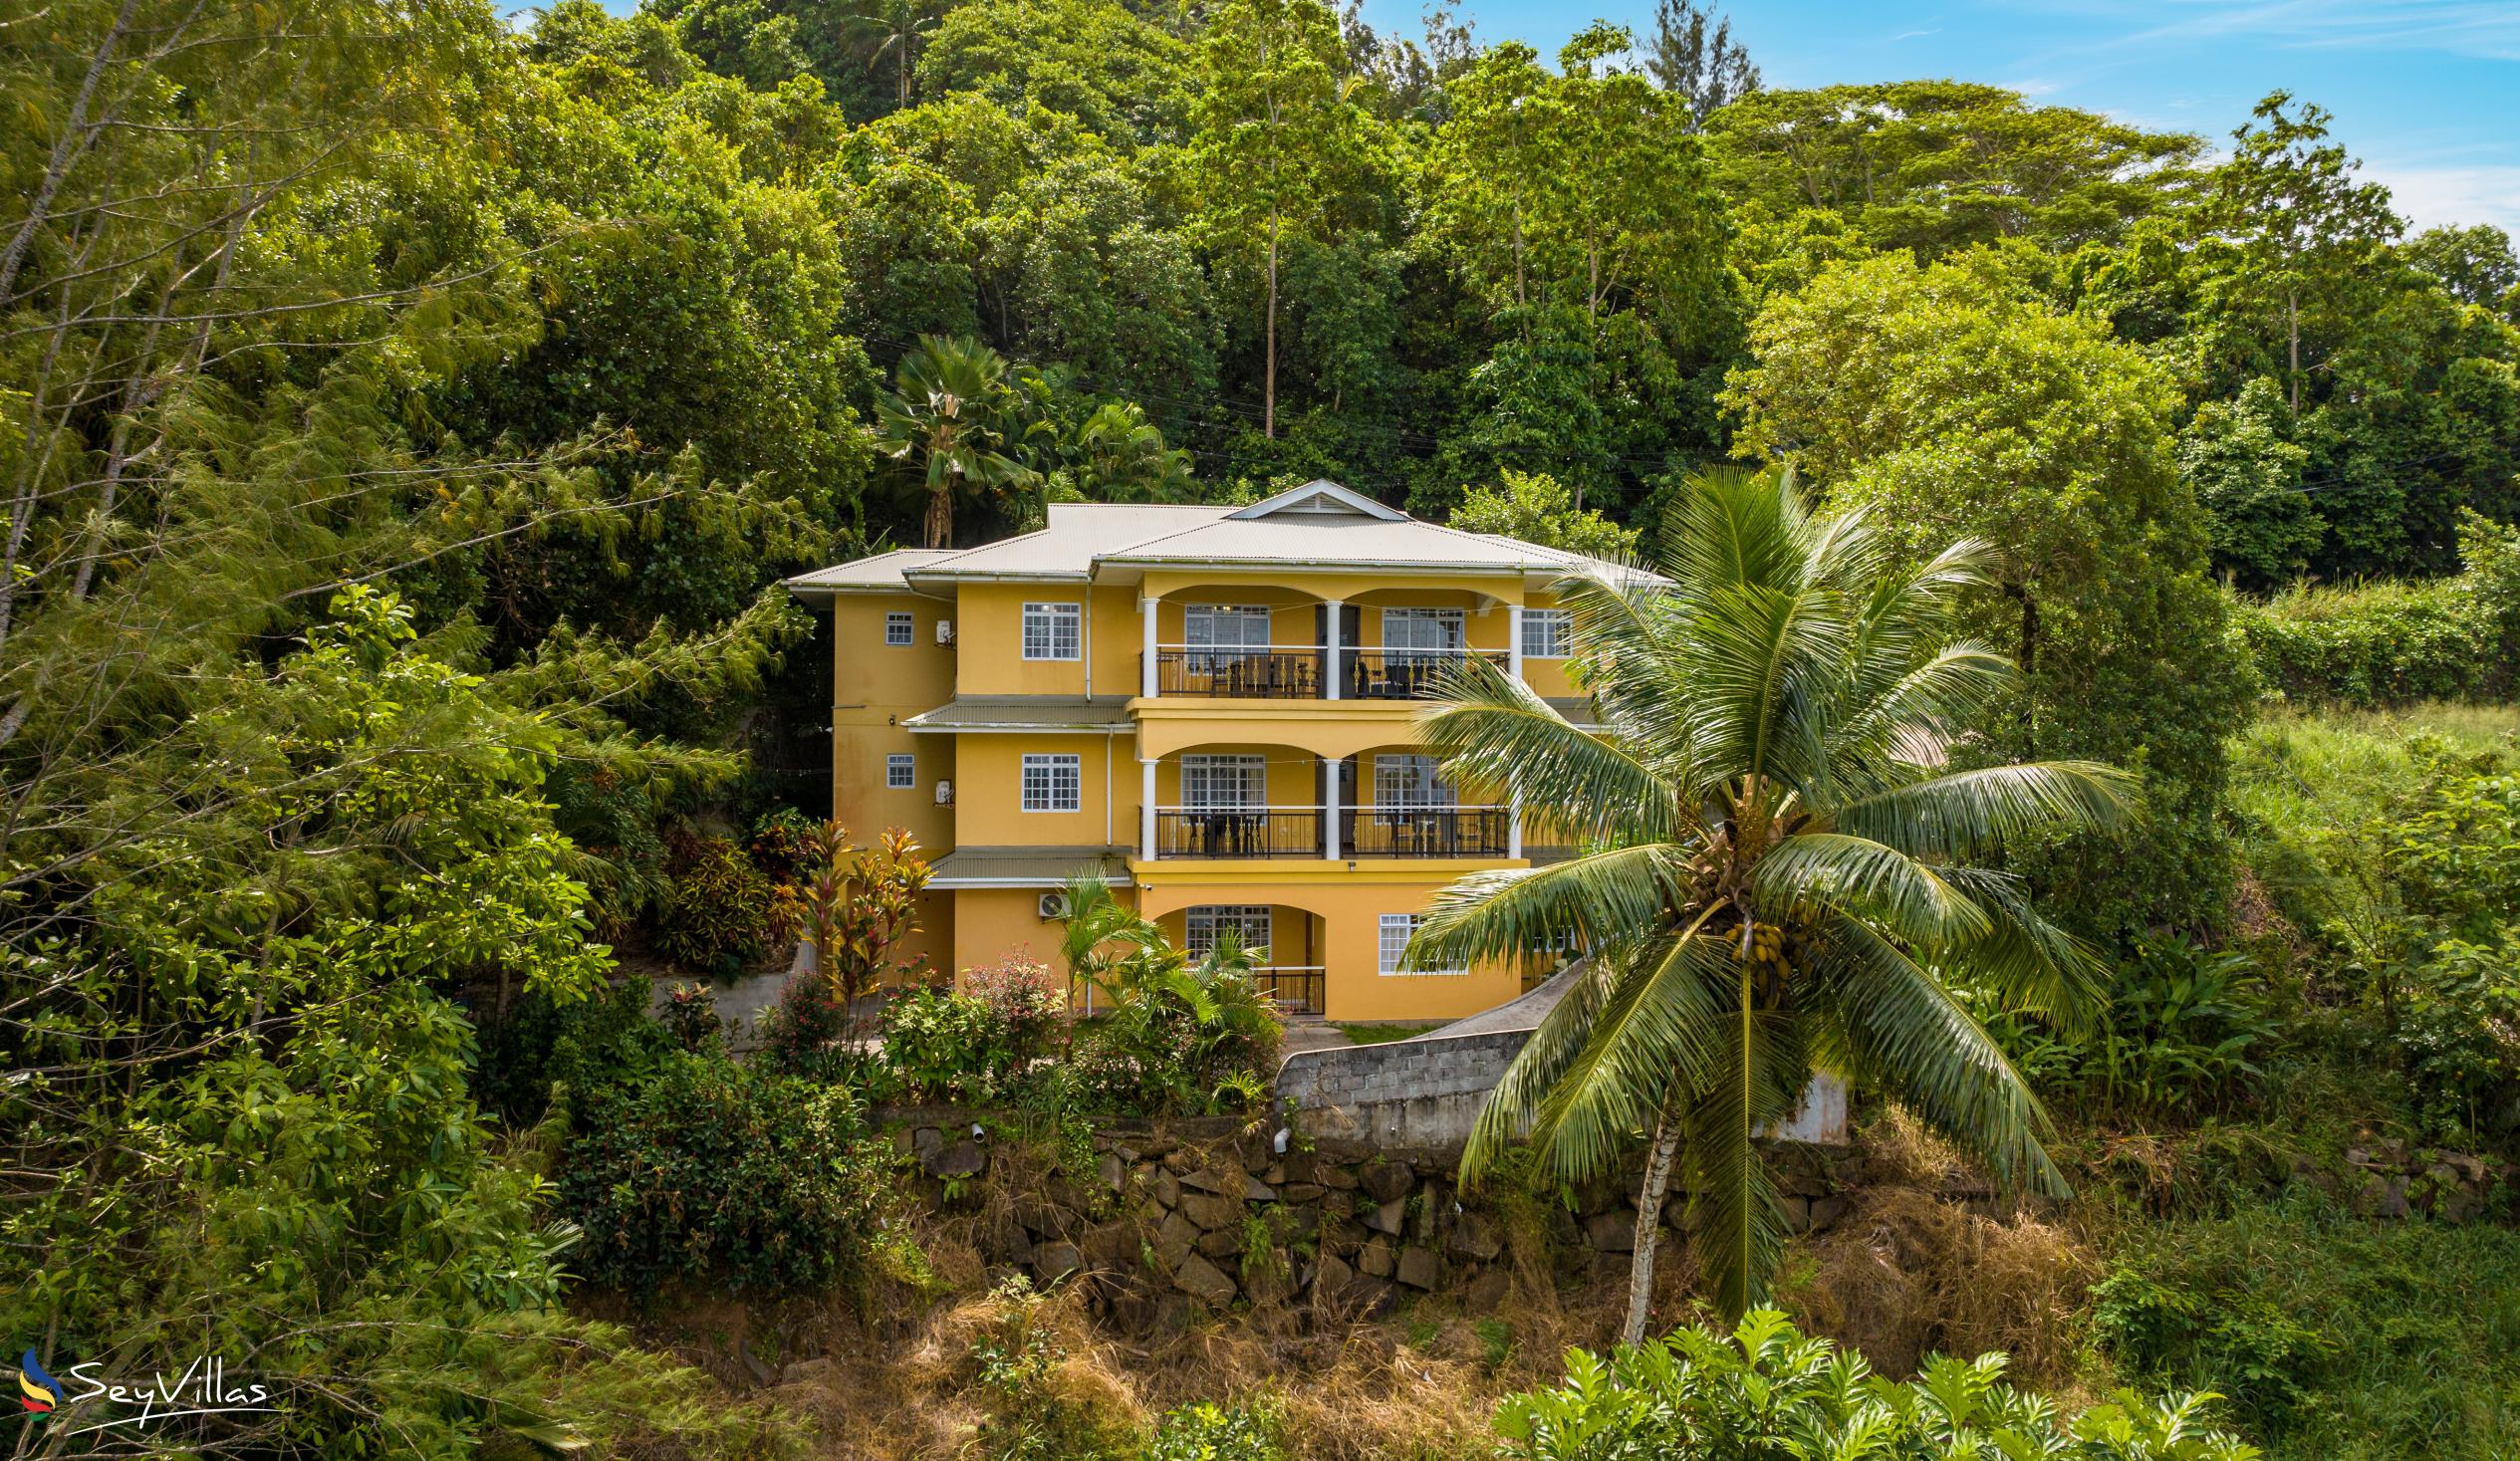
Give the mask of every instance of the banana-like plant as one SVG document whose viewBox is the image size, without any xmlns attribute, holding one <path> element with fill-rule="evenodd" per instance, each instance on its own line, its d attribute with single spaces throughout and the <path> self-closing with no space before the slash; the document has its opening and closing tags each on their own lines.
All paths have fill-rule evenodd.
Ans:
<svg viewBox="0 0 2520 1461">
<path fill-rule="evenodd" d="M 1987 546 L 1965 541 L 1913 563 L 1860 515 L 1810 513 L 1788 472 L 1721 469 L 1691 478 L 1662 527 L 1659 574 L 1602 566 L 1558 585 L 1600 730 L 1578 727 L 1525 685 L 1472 657 L 1424 716 L 1420 732 L 1456 782 L 1510 788 L 1530 823 L 1580 851 L 1567 861 L 1466 875 L 1439 894 L 1405 955 L 1414 968 L 1460 967 L 1575 942 L 1589 953 L 1581 973 L 1490 1095 L 1462 1160 L 1473 1182 L 1517 1139 L 1533 1142 L 1540 1175 L 1577 1181 L 1612 1169 L 1645 1137 L 1627 1339 L 1643 1335 L 1660 1207 L 1675 1169 L 1687 1178 L 1695 1256 L 1725 1315 L 1738 1318 L 1766 1296 L 1788 1226 L 1755 1140 L 1792 1111 L 1817 1069 L 1897 1100 L 2009 1184 L 2062 1195 L 2046 1113 L 2001 1050 L 1951 993 L 1957 979 L 2070 1030 L 2086 1028 L 2106 986 L 2091 952 L 2038 916 L 2016 880 L 1979 860 L 2006 840 L 2111 826 L 2129 811 L 2135 783 L 2119 769 L 2080 761 L 1955 767 L 1969 724 L 2017 686 L 2015 667 L 1985 646 L 1948 637 L 1953 595 L 1986 581 Z"/>
</svg>

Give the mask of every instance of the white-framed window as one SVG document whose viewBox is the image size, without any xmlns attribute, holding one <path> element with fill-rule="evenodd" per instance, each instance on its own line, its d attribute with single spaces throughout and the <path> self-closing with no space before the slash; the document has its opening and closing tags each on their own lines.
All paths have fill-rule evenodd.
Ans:
<svg viewBox="0 0 2520 1461">
<path fill-rule="evenodd" d="M 1258 809 L 1267 806 L 1265 758 L 1259 755 L 1232 755 L 1203 754 L 1180 757 L 1181 805 L 1186 810 L 1239 810 Z"/>
<path fill-rule="evenodd" d="M 1057 812 L 1072 813 L 1081 810 L 1081 757 L 1076 754 L 1048 753 L 1027 753 L 1022 756 L 1021 783 L 1021 807 L 1024 812 Z"/>
<path fill-rule="evenodd" d="M 1025 603 L 1022 611 L 1022 657 L 1027 660 L 1076 660 L 1081 658 L 1081 606 L 1074 603 Z"/>
<path fill-rule="evenodd" d="M 896 647 L 912 645 L 914 636 L 914 618 L 912 613 L 907 611 L 887 611 L 884 618 L 884 645 Z"/>
<path fill-rule="evenodd" d="M 1193 905 L 1186 910 L 1184 948 L 1190 959 L 1203 959 L 1214 949 L 1218 930 L 1230 927 L 1235 931 L 1245 952 L 1269 947 L 1272 936 L 1271 908 L 1267 905 Z"/>
<path fill-rule="evenodd" d="M 1560 609 L 1525 609 L 1522 618 L 1522 654 L 1525 659 L 1563 659 L 1571 656 L 1570 618 L 1567 610 Z"/>
<path fill-rule="evenodd" d="M 885 759 L 885 784 L 888 789 L 897 790 L 914 789 L 916 782 L 915 759 L 912 754 L 888 754 Z"/>
<path fill-rule="evenodd" d="M 1382 610 L 1383 641 L 1385 650 L 1457 651 L 1464 647 L 1466 639 L 1466 612 L 1457 609 L 1411 608 L 1386 608 Z"/>
<path fill-rule="evenodd" d="M 1407 913 L 1386 913 L 1380 916 L 1378 949 L 1379 972 L 1386 976 L 1395 976 L 1403 974 L 1443 976 L 1467 974 L 1466 968 L 1403 970 L 1400 966 L 1405 947 L 1422 919 L 1420 915 Z"/>
<path fill-rule="evenodd" d="M 1184 643 L 1193 648 L 1216 647 L 1266 648 L 1271 642 L 1271 610 L 1265 607 L 1194 604 L 1184 607 Z"/>
<path fill-rule="evenodd" d="M 1377 810 L 1446 808 L 1457 805 L 1457 790 L 1441 778 L 1436 757 L 1408 754 L 1380 754 L 1375 757 L 1375 799 Z"/>
</svg>

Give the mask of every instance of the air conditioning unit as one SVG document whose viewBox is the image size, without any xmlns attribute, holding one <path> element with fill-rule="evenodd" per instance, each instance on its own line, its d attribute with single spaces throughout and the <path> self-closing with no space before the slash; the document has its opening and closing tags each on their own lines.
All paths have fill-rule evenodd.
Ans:
<svg viewBox="0 0 2520 1461">
<path fill-rule="evenodd" d="M 940 780 L 935 783 L 934 794 L 934 804 L 941 807 L 951 807 L 954 801 L 953 784 L 951 780 Z"/>
<path fill-rule="evenodd" d="M 955 643 L 954 625 L 952 620 L 939 618 L 935 624 L 935 641 L 938 646 L 951 646 Z"/>
<path fill-rule="evenodd" d="M 1059 891 L 1040 893 L 1038 901 L 1039 917 L 1045 921 L 1054 921 L 1067 918 L 1069 909 L 1066 893 Z"/>
</svg>

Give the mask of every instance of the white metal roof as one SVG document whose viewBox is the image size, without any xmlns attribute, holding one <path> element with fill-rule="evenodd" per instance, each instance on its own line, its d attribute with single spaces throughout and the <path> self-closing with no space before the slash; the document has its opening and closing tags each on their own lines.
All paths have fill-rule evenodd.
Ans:
<svg viewBox="0 0 2520 1461">
<path fill-rule="evenodd" d="M 790 579 L 789 586 L 802 599 L 826 598 L 838 592 L 940 590 L 959 582 L 997 580 L 1092 582 L 1113 570 L 1126 583 L 1148 567 L 1201 567 L 1553 577 L 1587 566 L 1618 570 L 1616 565 L 1502 536 L 1467 532 L 1414 519 L 1333 482 L 1315 481 L 1246 507 L 1074 503 L 1050 503 L 1044 529 L 968 550 L 898 550 Z"/>
</svg>

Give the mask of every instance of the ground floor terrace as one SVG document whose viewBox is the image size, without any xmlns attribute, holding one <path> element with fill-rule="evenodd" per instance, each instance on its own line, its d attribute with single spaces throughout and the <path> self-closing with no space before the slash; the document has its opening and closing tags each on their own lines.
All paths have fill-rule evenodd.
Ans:
<svg viewBox="0 0 2520 1461">
<path fill-rule="evenodd" d="M 1551 971 L 1557 960 L 1545 958 L 1435 971 L 1402 971 L 1400 953 L 1435 893 L 1460 871 L 1494 862 L 1380 868 L 1346 863 L 1272 864 L 1270 879 L 1222 877 L 1184 864 L 1130 860 L 1125 871 L 1081 857 L 1079 870 L 1118 871 L 1114 893 L 1156 922 L 1175 946 L 1202 957 L 1227 933 L 1255 953 L 1256 979 L 1287 1014 L 1351 1022 L 1439 1022 L 1477 1013 L 1514 998 Z M 1064 975 L 1058 951 L 1063 935 L 1055 885 L 951 887 L 932 894 L 944 925 L 929 935 L 927 950 L 933 967 L 965 971 L 1017 958 L 1041 962 Z"/>
</svg>

